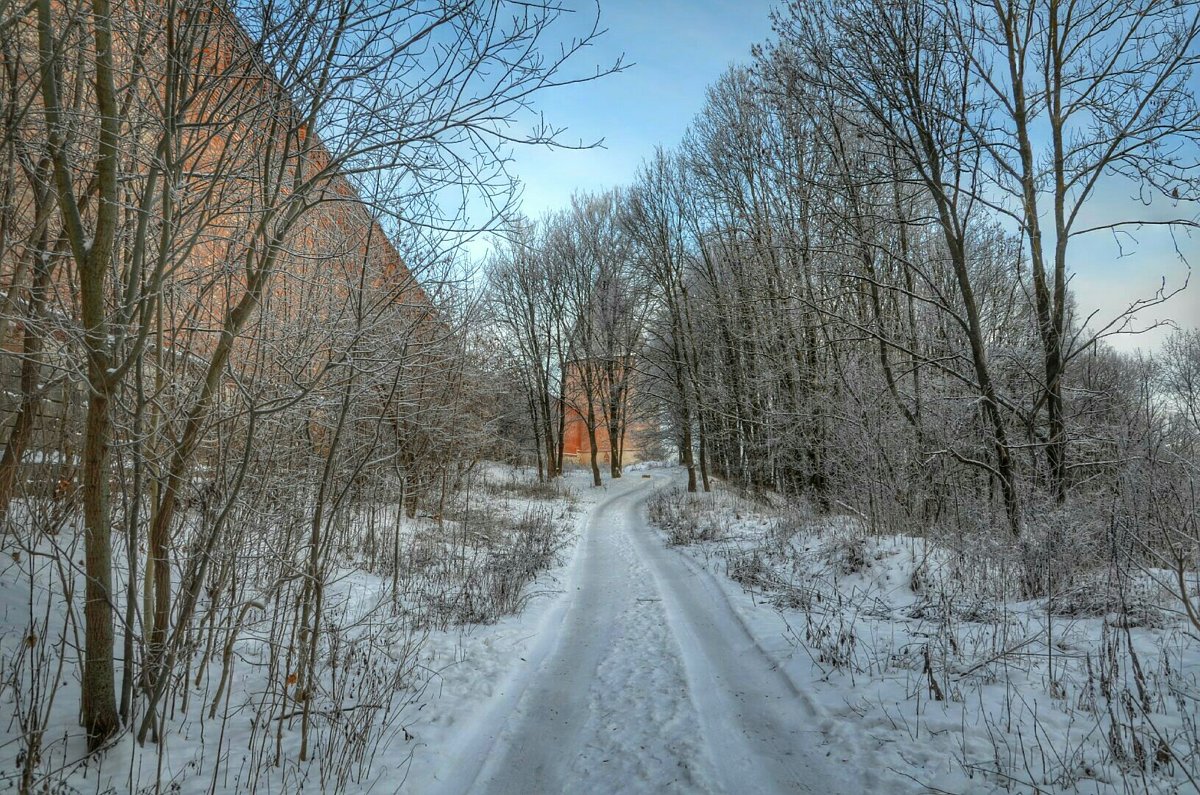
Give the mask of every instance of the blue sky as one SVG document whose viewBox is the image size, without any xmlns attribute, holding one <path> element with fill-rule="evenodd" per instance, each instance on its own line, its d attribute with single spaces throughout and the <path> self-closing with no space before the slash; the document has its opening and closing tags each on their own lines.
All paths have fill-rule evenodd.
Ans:
<svg viewBox="0 0 1200 795">
<path fill-rule="evenodd" d="M 706 90 L 732 63 L 749 62 L 751 44 L 765 41 L 770 33 L 769 11 L 773 4 L 764 0 L 601 0 L 601 26 L 609 30 L 596 44 L 580 53 L 573 69 L 583 72 L 612 64 L 623 53 L 628 70 L 593 82 L 557 90 L 540 96 L 539 104 L 548 122 L 569 128 L 563 139 L 571 142 L 605 140 L 603 149 L 568 151 L 525 148 L 515 152 L 514 169 L 524 183 L 523 206 L 526 215 L 537 216 L 542 212 L 567 206 L 574 190 L 595 190 L 630 183 L 640 162 L 659 144 L 674 146 L 703 105 Z M 594 4 L 572 0 L 564 5 L 579 9 L 570 24 L 588 26 L 596 13 Z"/>
<path fill-rule="evenodd" d="M 640 161 L 651 154 L 656 145 L 675 146 L 704 103 L 705 91 L 731 63 L 748 62 L 752 45 L 769 39 L 771 0 L 601 0 L 601 26 L 609 30 L 596 44 L 580 53 L 573 69 L 579 73 L 606 67 L 622 55 L 629 68 L 622 73 L 541 95 L 539 105 L 549 123 L 567 128 L 563 140 L 590 142 L 604 138 L 604 148 L 579 151 L 521 148 L 514 152 L 513 171 L 523 182 L 523 212 L 530 217 L 567 206 L 575 191 L 594 191 L 631 182 Z M 1073 287 L 1083 317 L 1098 309 L 1097 320 L 1107 322 L 1137 298 L 1153 295 L 1165 278 L 1168 291 L 1181 285 L 1189 272 L 1166 231 L 1142 231 L 1119 247 L 1111 235 L 1101 234 L 1072 243 Z M 1185 326 L 1200 327 L 1200 275 L 1193 287 L 1165 304 L 1137 315 L 1138 326 L 1169 318 Z M 1115 184 L 1103 186 L 1092 208 L 1096 218 L 1124 212 L 1145 214 L 1128 188 Z M 568 0 L 566 6 L 579 9 L 560 28 L 568 32 L 589 27 L 596 11 L 594 3 Z M 1161 330 L 1144 335 L 1110 338 L 1110 343 L 1124 350 L 1155 347 L 1167 331 Z M 1176 236 L 1181 250 L 1190 261 L 1200 261 L 1200 234 Z M 1151 214 L 1170 211 L 1161 201 Z"/>
</svg>

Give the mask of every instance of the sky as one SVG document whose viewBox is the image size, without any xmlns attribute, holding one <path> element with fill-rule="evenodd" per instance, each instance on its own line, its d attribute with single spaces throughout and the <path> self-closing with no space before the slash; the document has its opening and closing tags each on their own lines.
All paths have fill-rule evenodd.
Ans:
<svg viewBox="0 0 1200 795">
<path fill-rule="evenodd" d="M 579 53 L 574 69 L 583 74 L 623 58 L 626 70 L 593 82 L 557 89 L 540 97 L 539 106 L 547 122 L 566 128 L 563 141 L 590 143 L 603 139 L 603 146 L 582 151 L 521 148 L 513 154 L 512 170 L 523 183 L 522 210 L 529 217 L 568 206 L 573 192 L 601 190 L 630 183 L 640 162 L 659 145 L 674 147 L 703 106 L 706 89 L 732 64 L 749 62 L 751 45 L 769 40 L 771 0 L 600 0 L 600 26 L 608 30 L 596 43 Z M 1190 270 L 1179 255 L 1200 263 L 1200 233 L 1172 237 L 1164 231 L 1144 229 L 1131 237 L 1100 234 L 1072 243 L 1072 286 L 1081 316 L 1094 315 L 1102 326 L 1127 308 L 1133 300 L 1152 296 L 1164 283 L 1168 293 L 1184 284 Z M 1135 326 L 1143 329 L 1156 321 L 1173 320 L 1186 327 L 1200 327 L 1200 275 L 1190 289 L 1137 315 Z M 1101 219 L 1125 211 L 1146 212 L 1128 187 L 1115 183 L 1102 186 L 1089 213 Z M 1154 349 L 1170 330 L 1165 327 L 1145 334 L 1110 337 L 1108 342 L 1121 350 Z M 560 30 L 585 30 L 595 18 L 596 6 L 587 0 L 565 0 L 565 7 L 576 9 Z M 1174 210 L 1161 202 L 1148 208 L 1151 215 L 1164 215 Z"/>
<path fill-rule="evenodd" d="M 630 183 L 640 162 L 658 145 L 675 146 L 703 106 L 706 89 L 732 64 L 749 62 L 751 45 L 765 41 L 771 33 L 769 15 L 772 4 L 766 0 L 601 0 L 600 25 L 608 30 L 596 44 L 580 53 L 575 68 L 583 72 L 595 67 L 605 68 L 622 56 L 627 70 L 598 80 L 553 91 L 539 98 L 547 122 L 567 127 L 564 141 L 590 143 L 603 138 L 603 148 L 575 151 L 524 148 L 515 153 L 514 170 L 524 183 L 523 210 L 529 217 L 567 206 L 575 190 L 596 190 Z M 595 15 L 595 4 L 569 0 L 579 27 L 589 26 Z"/>
</svg>

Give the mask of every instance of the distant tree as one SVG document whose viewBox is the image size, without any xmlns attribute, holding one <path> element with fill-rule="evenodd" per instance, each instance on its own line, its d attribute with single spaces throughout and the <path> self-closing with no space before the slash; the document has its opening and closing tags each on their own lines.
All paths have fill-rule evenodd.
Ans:
<svg viewBox="0 0 1200 795">
<path fill-rule="evenodd" d="M 578 366 L 595 371 L 585 381 L 594 377 L 599 420 L 607 432 L 611 478 L 620 478 L 622 473 L 622 450 L 632 408 L 632 389 L 642 347 L 648 308 L 648 281 L 637 264 L 633 242 L 620 218 L 625 198 L 623 192 L 611 191 L 576 202 L 574 217 L 577 256 L 591 265 L 576 272 L 579 279 L 589 270 L 593 281 L 589 303 L 579 308 L 588 318 L 577 318 L 580 331 L 576 347 Z"/>
<path fill-rule="evenodd" d="M 636 261 L 644 268 L 654 286 L 653 295 L 658 304 L 660 330 L 655 335 L 667 361 L 660 368 L 670 394 L 669 399 L 678 429 L 681 462 L 688 471 L 688 492 L 697 491 L 697 470 L 694 438 L 697 412 L 695 345 L 688 320 L 686 274 L 692 253 L 688 251 L 687 229 L 682 204 L 683 177 L 678 159 L 659 148 L 641 168 L 634 186 L 629 190 L 623 223 L 640 250 Z M 705 472 L 704 488 L 707 492 L 709 488 Z"/>
<path fill-rule="evenodd" d="M 548 218 L 536 224 L 522 221 L 512 225 L 504 245 L 495 253 L 489 265 L 488 276 L 492 320 L 499 328 L 521 375 L 539 469 L 549 480 L 561 474 L 562 414 L 566 324 L 566 286 L 563 274 L 553 268 L 546 248 L 552 220 Z"/>
</svg>

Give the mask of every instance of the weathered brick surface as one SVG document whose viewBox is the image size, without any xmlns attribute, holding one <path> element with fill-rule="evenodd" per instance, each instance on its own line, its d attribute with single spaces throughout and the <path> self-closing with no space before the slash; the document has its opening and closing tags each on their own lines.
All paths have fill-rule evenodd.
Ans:
<svg viewBox="0 0 1200 795">
<path fill-rule="evenodd" d="M 185 401 L 216 344 L 230 309 L 245 291 L 247 271 L 280 221 L 272 214 L 289 206 L 289 179 L 317 181 L 309 194 L 315 204 L 282 240 L 282 252 L 257 313 L 237 343 L 230 364 L 233 375 L 246 378 L 284 377 L 305 354 L 320 349 L 346 319 L 347 299 L 365 271 L 368 286 L 427 315 L 428 300 L 350 182 L 333 172 L 319 178 L 332 155 L 308 129 L 298 109 L 252 52 L 247 37 L 220 8 L 210 9 L 195 28 L 195 54 L 175 94 L 186 99 L 181 121 L 167 144 L 181 170 L 175 177 L 157 176 L 159 193 L 147 218 L 146 250 L 139 255 L 133 248 L 150 172 L 167 129 L 161 110 L 167 97 L 166 22 L 161 3 L 116 2 L 117 58 L 124 79 L 132 73 L 135 47 L 147 73 L 134 90 L 121 96 L 129 110 L 121 144 L 127 207 L 110 285 L 141 265 L 145 281 L 161 256 L 165 272 L 161 293 L 162 345 L 151 335 L 146 362 L 161 364 L 172 384 L 171 399 Z M 40 380 L 55 383 L 45 391 L 32 450 L 49 452 L 71 447 L 84 398 L 76 274 L 56 208 L 40 219 L 35 198 L 37 177 L 44 178 L 46 127 L 37 86 L 36 18 L 30 11 L 13 30 L 2 58 L 16 78 L 13 107 L 24 108 L 4 123 L 4 145 L 9 165 L 2 193 L 4 220 L 0 249 L 0 291 L 11 296 L 0 335 L 0 441 L 6 438 L 20 394 L 22 320 L 35 257 L 42 257 L 55 268 L 51 298 L 38 324 L 49 341 Z M 72 155 L 80 165 L 74 185 L 78 195 L 87 196 L 94 173 L 95 114 L 91 109 L 88 29 L 61 32 L 64 50 L 78 54 L 63 82 L 73 114 Z M 167 211 L 162 188 L 170 181 L 170 215 L 176 231 L 160 251 Z M 108 305 L 115 316 L 120 297 L 115 286 Z M 139 331 L 136 321 L 125 328 L 131 337 Z M 95 206 L 85 205 L 85 224 Z M 54 18 L 66 18 L 60 5 Z"/>
<path fill-rule="evenodd" d="M 587 398 L 584 379 L 579 368 L 586 365 L 573 361 L 568 367 L 566 416 L 563 435 L 563 452 L 565 457 L 581 465 L 589 465 L 592 447 L 587 428 L 586 414 Z M 624 435 L 621 445 L 621 462 L 626 465 L 635 463 L 642 459 L 645 438 L 649 430 L 645 424 L 633 416 L 628 416 Z M 599 402 L 595 400 L 594 405 L 596 428 L 596 448 L 599 463 L 607 465 L 611 461 L 612 450 L 605 418 Z M 599 363 L 592 363 L 592 367 L 600 367 Z M 632 399 L 630 394 L 626 400 Z"/>
</svg>

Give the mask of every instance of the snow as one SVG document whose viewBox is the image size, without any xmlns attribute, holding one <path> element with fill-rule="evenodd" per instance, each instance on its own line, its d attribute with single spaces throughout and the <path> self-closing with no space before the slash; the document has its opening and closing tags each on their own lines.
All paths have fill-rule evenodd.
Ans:
<svg viewBox="0 0 1200 795">
<path fill-rule="evenodd" d="M 852 518 L 813 517 L 798 521 L 794 511 L 770 509 L 726 496 L 692 498 L 699 526 L 720 528 L 716 538 L 676 548 L 694 571 L 712 576 L 760 648 L 812 702 L 830 743 L 857 749 L 854 756 L 873 771 L 872 789 L 890 792 L 1071 792 L 1076 793 L 1193 792 L 1200 769 L 1195 730 L 1200 718 L 1200 640 L 1189 635 L 1171 609 L 1170 599 L 1149 577 L 1128 587 L 1134 608 L 1123 617 L 1101 609 L 1096 616 L 1072 602 L 1079 594 L 1025 601 L 995 596 L 990 574 L 970 568 L 971 559 L 915 537 L 866 535 Z M 1102 582 L 1086 593 L 1093 602 Z"/>
<path fill-rule="evenodd" d="M 853 518 L 807 517 L 755 505 L 728 495 L 684 497 L 678 469 L 648 468 L 594 490 L 585 471 L 567 477 L 573 497 L 537 496 L 576 527 L 569 549 L 527 588 L 522 611 L 493 622 L 412 633 L 393 618 L 387 581 L 346 561 L 331 580 L 329 631 L 370 666 L 335 692 L 341 711 L 322 721 L 313 762 L 296 762 L 299 739 L 294 721 L 282 724 L 280 765 L 269 765 L 274 734 L 252 731 L 256 703 L 270 692 L 264 648 L 268 616 L 254 606 L 236 647 L 234 672 L 215 719 L 209 719 L 213 672 L 198 672 L 193 705 L 175 712 L 165 743 L 140 749 L 127 733 L 93 765 L 75 768 L 68 783 L 80 791 L 136 791 L 161 782 L 180 793 L 332 791 L 375 793 L 663 793 L 1189 792 L 1197 764 L 1186 739 L 1199 723 L 1200 666 L 1195 643 L 1152 590 L 1145 590 L 1144 625 L 1120 628 L 1114 615 L 1059 615 L 1074 606 L 998 599 L 963 559 L 920 538 L 866 536 Z M 0 576 L 0 642 L 9 679 L 24 677 L 44 688 L 56 649 L 72 640 L 64 615 L 55 612 L 64 584 L 49 554 L 8 556 Z M 69 766 L 83 755 L 75 713 L 76 677 L 69 663 L 46 723 L 46 754 Z M 672 547 L 656 502 L 665 493 L 686 507 L 707 541 Z M 335 754 L 338 731 L 367 735 L 359 757 Z M 15 724 L 5 726 L 0 770 L 16 771 Z M 496 507 L 519 514 L 534 497 L 490 496 Z M 1174 758 L 1157 763 L 1154 731 L 1164 736 Z M 64 556 L 78 560 L 77 536 L 63 534 Z M 1140 686 L 1148 690 L 1149 710 L 1129 706 Z M 31 620 L 45 642 L 23 647 Z M 1123 643 L 1137 651 L 1142 673 L 1132 672 Z M 4 700 L 10 705 L 24 697 L 9 687 Z"/>
<path fill-rule="evenodd" d="M 524 637 L 506 627 L 503 646 L 514 665 L 466 730 L 414 763 L 414 791 L 443 793 L 620 792 L 862 792 L 870 785 L 869 770 L 844 766 L 859 749 L 828 744 L 817 710 L 760 649 L 714 579 L 662 544 L 645 517 L 644 498 L 669 481 L 657 475 L 651 479 L 627 477 L 608 486 L 608 496 L 594 507 L 573 561 L 562 574 L 568 587 L 536 620 Z M 417 773 L 422 768 L 437 772 L 427 779 Z"/>
<path fill-rule="evenodd" d="M 522 651 L 521 664 L 453 758 L 465 759 L 443 783 L 442 792 L 561 792 L 569 781 L 581 791 L 606 791 L 605 782 L 642 783 L 648 791 L 705 780 L 712 772 L 688 768 L 697 755 L 692 739 L 696 734 L 696 714 L 675 696 L 687 690 L 677 658 L 666 648 L 663 623 L 655 619 L 661 608 L 648 601 L 653 588 L 643 567 L 638 578 L 621 525 L 608 519 L 633 486 L 646 488 L 641 482 L 627 480 L 610 487 L 614 493 L 596 507 L 566 577 L 570 586 Z"/>
<path fill-rule="evenodd" d="M 39 773 L 64 791 L 135 792 L 161 785 L 172 792 L 292 792 L 305 789 L 327 792 L 394 792 L 408 777 L 413 762 L 470 722 L 471 712 L 508 668 L 505 631 L 528 635 L 528 625 L 554 600 L 543 596 L 555 588 L 553 574 L 545 574 L 526 589 L 530 608 L 525 615 L 484 627 L 457 626 L 445 631 L 415 630 L 395 615 L 389 581 L 347 558 L 328 577 L 325 628 L 326 644 L 336 642 L 342 660 L 364 662 L 325 670 L 310 762 L 298 762 L 299 720 L 273 721 L 269 732 L 253 725 L 266 700 L 275 698 L 280 686 L 269 664 L 271 635 L 273 601 L 254 603 L 258 588 L 247 589 L 247 618 L 233 647 L 232 672 L 223 699 L 214 698 L 221 670 L 219 648 L 205 668 L 190 670 L 188 701 L 171 703 L 165 740 L 139 747 L 129 731 L 93 761 L 87 762 L 78 718 L 77 615 L 66 614 L 63 592 L 68 585 L 82 591 L 82 573 L 65 564 L 82 560 L 82 534 L 69 527 L 65 533 L 41 535 L 36 549 L 27 549 L 27 538 L 6 538 L 0 562 L 0 704 L 22 719 L 0 723 L 0 787 L 19 786 L 22 721 L 30 727 L 41 718 L 45 728 Z M 483 516 L 520 518 L 532 509 L 547 510 L 570 530 L 581 515 L 569 493 L 531 498 L 486 495 L 480 490 L 473 502 L 485 502 Z M 405 521 L 406 532 L 436 539 L 436 523 L 421 519 Z M 52 701 L 46 701 L 61 649 L 67 657 Z M 404 603 L 399 614 L 416 620 L 424 616 L 418 605 Z M 418 588 L 403 595 L 404 602 L 425 596 Z M 18 525 L 35 518 L 14 510 Z M 420 786 L 404 782 L 402 791 L 421 792 Z M 124 593 L 121 571 L 117 570 L 116 592 Z M 114 558 L 124 559 L 119 536 Z M 116 652 L 121 655 L 122 640 L 119 622 Z M 203 599 L 198 616 L 209 611 Z M 31 708 L 44 710 L 30 719 Z"/>
</svg>

